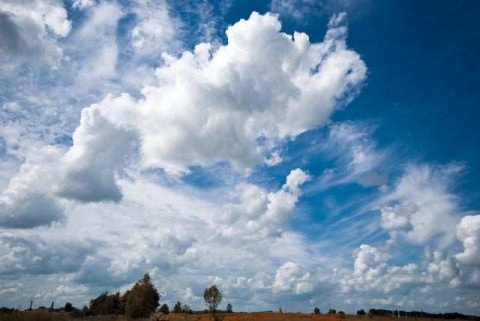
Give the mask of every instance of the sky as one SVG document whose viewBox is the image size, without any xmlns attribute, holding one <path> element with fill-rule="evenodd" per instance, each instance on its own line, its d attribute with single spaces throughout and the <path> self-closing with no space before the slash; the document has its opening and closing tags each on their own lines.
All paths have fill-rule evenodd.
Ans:
<svg viewBox="0 0 480 321">
<path fill-rule="evenodd" d="M 371 308 L 480 314 L 480 168 L 479 147 L 480 1 L 227 0 L 3 0 L 0 7 L 0 305 L 25 309 L 33 299 L 35 306 L 71 302 L 79 308 L 104 291 L 125 291 L 147 271 L 162 296 L 161 303 L 185 302 L 193 309 L 204 309 L 203 290 L 215 283 L 223 294 L 222 306 L 231 303 L 234 311 L 277 310 L 311 312 L 318 306 L 323 313 L 332 308 L 350 313 Z"/>
</svg>

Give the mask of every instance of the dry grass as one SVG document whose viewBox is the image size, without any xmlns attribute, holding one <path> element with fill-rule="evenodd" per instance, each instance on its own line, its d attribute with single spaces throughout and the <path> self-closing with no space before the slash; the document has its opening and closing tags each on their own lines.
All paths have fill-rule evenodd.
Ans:
<svg viewBox="0 0 480 321">
<path fill-rule="evenodd" d="M 76 318 L 72 317 L 69 313 L 54 313 L 46 311 L 25 311 L 27 312 L 0 313 L 0 321 L 78 321 L 82 320 L 99 321 L 130 321 L 131 319 L 125 316 L 120 315 L 120 316 L 111 315 L 101 316 L 92 316 L 81 318 Z"/>
</svg>

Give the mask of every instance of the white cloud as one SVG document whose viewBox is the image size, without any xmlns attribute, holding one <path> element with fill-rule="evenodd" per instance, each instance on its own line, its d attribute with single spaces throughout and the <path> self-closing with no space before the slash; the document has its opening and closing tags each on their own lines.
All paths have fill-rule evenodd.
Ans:
<svg viewBox="0 0 480 321">
<path fill-rule="evenodd" d="M 381 209 L 381 224 L 383 228 L 390 230 L 401 230 L 408 231 L 414 228 L 410 222 L 412 214 L 414 214 L 419 210 L 416 204 L 412 202 L 408 202 L 403 205 L 396 205 L 392 207 L 386 206 Z"/>
<path fill-rule="evenodd" d="M 74 0 L 72 6 L 74 8 L 83 10 L 81 9 L 84 9 L 89 8 L 94 6 L 97 4 L 96 0 Z"/>
<path fill-rule="evenodd" d="M 84 237 L 81 241 L 73 235 L 69 237 L 63 233 L 58 233 L 62 236 L 54 235 L 39 235 L 39 233 L 23 234 L 25 233 L 0 233 L 0 249 L 3 253 L 0 268 L 0 275 L 6 276 L 12 278 L 18 278 L 26 275 L 66 273 L 76 272 L 87 256 L 95 252 L 95 244 Z"/>
<path fill-rule="evenodd" d="M 297 20 L 304 19 L 307 15 L 312 14 L 323 6 L 323 1 L 313 0 L 272 0 L 270 6 L 272 12 L 278 13 L 283 16 L 287 16 L 293 18 Z"/>
<path fill-rule="evenodd" d="M 271 0 L 270 5 L 271 11 L 279 14 L 285 18 L 289 18 L 302 23 L 308 23 L 310 17 L 324 15 L 329 15 L 338 12 L 346 11 L 350 14 L 362 14 L 369 6 L 371 2 L 370 0 Z"/>
<path fill-rule="evenodd" d="M 64 207 L 53 197 L 52 192 L 56 177 L 56 169 L 55 164 L 61 154 L 56 148 L 51 147 L 47 147 L 42 149 L 32 151 L 27 162 L 20 167 L 19 173 L 10 180 L 7 188 L 0 197 L 0 226 L 14 228 L 30 228 L 42 225 L 47 225 L 64 218 Z"/>
<path fill-rule="evenodd" d="M 438 237 L 440 246 L 445 247 L 451 245 L 455 239 L 455 228 L 460 214 L 456 196 L 451 193 L 453 176 L 462 171 L 462 166 L 454 164 L 445 166 L 418 166 L 408 165 L 404 174 L 396 183 L 393 191 L 379 201 L 382 223 L 382 227 L 388 230 L 401 233 L 412 243 L 421 244 L 426 244 Z"/>
<path fill-rule="evenodd" d="M 180 23 L 173 19 L 169 13 L 169 8 L 166 1 L 136 0 L 133 5 L 132 11 L 136 15 L 137 23 L 130 32 L 131 44 L 135 51 L 142 56 L 150 56 L 158 59 L 164 51 L 170 51 L 175 50 L 175 47 L 180 48 L 181 46 L 178 40 L 179 30 L 178 30 Z"/>
<path fill-rule="evenodd" d="M 453 247 L 435 251 L 423 262 L 408 262 L 411 248 L 395 250 L 399 243 L 390 242 L 391 248 L 362 245 L 355 253 L 351 270 L 330 271 L 334 267 L 342 267 L 350 261 L 341 255 L 336 237 L 335 247 L 298 232 L 288 224 L 292 218 L 305 219 L 311 213 L 302 213 L 296 208 L 309 175 L 295 168 L 276 189 L 245 182 L 257 180 L 255 168 L 248 177 L 229 172 L 235 178 L 208 191 L 185 186 L 178 177 L 152 176 L 144 168 L 161 167 L 173 173 L 184 173 L 206 165 L 213 172 L 218 162 L 230 162 L 247 171 L 259 164 L 278 165 L 291 155 L 280 155 L 284 142 L 305 131 L 328 124 L 331 114 L 354 97 L 365 77 L 366 69 L 358 55 L 346 47 L 345 15 L 333 17 L 323 43 L 311 44 L 305 34 L 282 34 L 277 16 L 255 14 L 228 29 L 229 44 L 200 44 L 195 50 L 175 57 L 164 55 L 165 65 L 152 59 L 178 38 L 176 22 L 164 2 L 137 1 L 132 4 L 75 0 L 74 7 L 83 11 L 71 34 L 61 28 L 62 15 L 41 22 L 45 37 L 39 45 L 63 50 L 62 69 L 43 78 L 29 78 L 13 86 L 17 73 L 3 81 L 24 98 L 3 104 L 1 126 L 0 152 L 10 158 L 1 161 L 0 232 L 0 298 L 6 305 L 17 306 L 18 299 L 29 303 L 29 296 L 82 305 L 103 291 L 124 290 L 148 270 L 162 294 L 164 302 L 173 303 L 180 298 L 198 309 L 203 308 L 202 289 L 217 281 L 226 300 L 234 300 L 234 309 L 277 309 L 280 304 L 306 311 L 316 302 L 333 306 L 339 302 L 353 310 L 359 302 L 413 306 L 408 300 L 420 293 L 439 301 L 456 287 L 462 290 L 461 302 L 474 302 L 480 279 L 476 266 L 478 230 L 472 222 L 455 225 L 459 216 L 456 197 L 449 192 L 454 171 L 430 166 L 424 176 L 421 168 L 409 169 L 378 204 L 382 216 L 343 224 L 350 240 L 365 231 L 373 234 L 381 226 L 388 232 L 404 236 L 408 241 L 423 245 L 443 236 L 449 246 L 456 233 L 465 250 L 452 257 Z M 374 130 L 357 123 L 332 124 L 329 145 L 337 153 L 335 181 L 358 182 L 363 186 L 386 184 L 386 178 L 375 171 L 383 165 L 385 153 L 378 151 L 369 134 Z M 51 146 L 31 154 L 33 147 L 54 143 L 58 137 L 68 146 L 70 135 L 80 116 L 78 107 L 100 100 L 82 112 L 80 124 L 73 135 L 73 145 L 67 153 Z M 198 31 L 209 40 L 218 21 Z M 318 238 L 327 234 L 328 226 L 318 226 Z M 131 30 L 118 29 L 126 20 Z M 155 77 L 151 66 L 160 64 Z M 134 91 L 144 86 L 143 96 Z M 445 217 L 448 227 L 439 227 Z"/>
<path fill-rule="evenodd" d="M 447 281 L 454 286 L 458 285 L 459 280 L 457 277 L 459 274 L 459 269 L 455 265 L 451 257 L 445 258 L 443 253 L 439 251 L 434 251 L 433 253 L 431 262 L 428 263 L 427 270 L 429 273 L 430 282 L 433 283 L 441 281 Z"/>
<path fill-rule="evenodd" d="M 387 158 L 388 154 L 387 150 L 379 150 L 371 136 L 375 128 L 361 123 L 349 122 L 341 122 L 329 126 L 327 138 L 322 147 L 322 152 L 325 153 L 327 158 L 335 159 L 337 168 L 333 169 L 326 169 L 320 181 L 323 187 L 326 187 L 337 184 L 344 184 L 353 182 L 357 182 L 363 186 L 376 186 L 384 184 L 387 178 L 386 174 L 381 172 L 382 166 Z"/>
<path fill-rule="evenodd" d="M 136 134 L 132 129 L 111 123 L 103 116 L 108 110 L 97 105 L 93 105 L 83 110 L 80 125 L 73 134 L 73 147 L 65 154 L 60 164 L 62 170 L 58 189 L 58 194 L 63 197 L 86 202 L 108 200 L 119 201 L 122 197 L 121 192 L 116 183 L 116 176 L 121 166 L 128 161 L 128 155 L 133 153 Z M 115 99 L 118 108 L 132 104 L 129 96 L 124 95 Z M 112 97 L 107 96 L 103 102 L 111 101 Z"/>
<path fill-rule="evenodd" d="M 167 63 L 156 71 L 160 85 L 142 90 L 144 98 L 132 104 L 131 108 L 115 108 L 116 99 L 104 100 L 98 108 L 104 108 L 109 111 L 102 114 L 112 123 L 120 119 L 140 131 L 142 163 L 145 167 L 162 167 L 168 172 L 186 172 L 189 165 L 208 165 L 223 161 L 230 161 L 239 168 L 248 168 L 260 163 L 264 155 L 282 139 L 295 136 L 305 131 L 326 124 L 331 113 L 338 107 L 340 101 L 348 101 L 365 77 L 366 67 L 355 52 L 345 49 L 346 28 L 339 24 L 338 17 L 333 18 L 323 44 L 311 44 L 306 34 L 296 33 L 293 37 L 279 32 L 281 26 L 276 16 L 253 13 L 248 20 L 241 20 L 227 30 L 228 44 L 211 53 L 209 44 L 198 45 L 193 53 L 185 52 L 179 59 L 164 55 Z"/>
<path fill-rule="evenodd" d="M 61 175 L 58 194 L 67 198 L 85 201 L 120 200 L 121 194 L 115 177 L 136 151 L 132 146 L 139 145 L 141 164 L 145 167 L 160 167 L 171 173 L 185 173 L 190 165 L 211 165 L 221 161 L 230 161 L 238 168 L 248 168 L 260 163 L 265 155 L 283 139 L 293 137 L 306 130 L 324 125 L 341 100 L 348 99 L 365 77 L 366 67 L 357 54 L 345 48 L 345 26 L 338 25 L 344 17 L 334 17 L 323 43 L 311 45 L 306 34 L 295 33 L 294 37 L 279 32 L 281 25 L 275 16 L 254 14 L 247 20 L 243 20 L 226 30 L 230 42 L 213 53 L 208 44 L 198 45 L 193 53 L 186 52 L 178 59 L 165 55 L 166 65 L 157 70 L 159 86 L 146 88 L 142 91 L 145 98 L 136 100 L 126 93 L 116 97 L 108 96 L 102 101 L 83 110 L 80 125 L 75 132 L 71 149 L 62 160 L 61 166 L 65 168 Z M 92 9 L 89 20 L 74 36 L 80 39 L 106 38 L 113 40 L 111 32 L 123 12 L 115 4 L 102 4 Z M 97 68 L 91 73 L 88 68 L 81 71 L 95 78 L 114 75 L 117 69 L 113 66 L 104 72 Z M 279 202 L 271 201 L 269 214 L 289 207 L 285 204 L 277 208 L 275 204 L 295 199 L 279 197 Z M 103 41 L 107 51 L 111 49 L 108 42 Z"/>
<path fill-rule="evenodd" d="M 355 250 L 354 255 L 355 259 L 352 271 L 340 271 L 341 282 L 343 291 L 351 295 L 352 291 L 357 291 L 363 295 L 368 291 L 371 298 L 381 294 L 391 294 L 395 295 L 408 293 L 424 283 L 422 272 L 416 263 L 409 263 L 403 266 L 390 266 L 388 263 L 392 256 L 384 249 L 363 244 Z"/>
<path fill-rule="evenodd" d="M 283 225 L 293 212 L 300 195 L 300 186 L 309 180 L 309 176 L 300 169 L 293 169 L 287 177 L 286 182 L 278 191 L 269 193 L 255 185 L 251 184 L 243 184 L 237 187 L 238 203 L 229 203 L 224 206 L 220 219 L 222 225 L 222 236 L 229 238 L 245 238 L 254 239 L 259 237 L 280 235 L 283 229 Z"/>
<path fill-rule="evenodd" d="M 470 215 L 463 217 L 457 227 L 457 237 L 462 243 L 464 249 L 462 253 L 460 253 L 455 256 L 457 260 L 465 264 L 470 265 L 480 265 L 480 215 Z"/>
<path fill-rule="evenodd" d="M 354 270 L 353 275 L 360 277 L 363 281 L 372 282 L 385 273 L 386 265 L 389 256 L 376 248 L 368 245 L 362 244 L 358 249 L 355 254 Z"/>
<path fill-rule="evenodd" d="M 134 180 L 119 180 L 125 195 L 119 203 L 69 203 L 68 219 L 63 225 L 16 231 L 15 237 L 0 229 L 0 276 L 11 278 L 21 277 L 23 282 L 37 282 L 37 287 L 47 280 L 56 280 L 47 287 L 41 286 L 56 301 L 64 300 L 72 295 L 58 290 L 59 286 L 76 288 L 80 284 L 84 287 L 75 299 L 74 304 L 82 304 L 104 290 L 115 291 L 120 288 L 124 289 L 146 271 L 150 271 L 160 291 L 165 293 L 164 300 L 171 302 L 186 295 L 193 300 L 188 303 L 198 309 L 203 307 L 201 292 L 211 282 L 217 282 L 226 298 L 235 299 L 237 291 L 245 296 L 242 307 L 247 309 L 253 303 L 253 290 L 272 294 L 273 284 L 278 267 L 278 261 L 312 262 L 306 253 L 302 237 L 294 232 L 285 232 L 280 236 L 258 235 L 254 238 L 227 238 L 217 235 L 223 226 L 217 220 L 225 201 L 196 196 L 181 184 L 167 187 L 150 182 L 138 175 Z M 296 191 L 306 178 L 301 170 L 293 170 L 282 189 Z M 310 292 L 310 283 L 315 282 L 315 278 L 305 278 L 292 285 L 299 294 Z M 38 272 L 47 276 L 41 280 L 35 279 Z M 68 279 L 57 281 L 62 274 Z M 188 294 L 181 289 L 191 288 Z M 269 194 L 259 187 L 265 195 Z M 276 222 L 280 228 L 282 223 Z M 226 192 L 223 185 L 222 192 Z"/>
<path fill-rule="evenodd" d="M 306 270 L 305 267 L 293 262 L 287 262 L 277 269 L 274 281 L 272 287 L 273 291 L 277 292 L 282 291 L 292 291 L 296 294 L 300 294 L 307 293 L 313 291 L 314 287 L 313 279 L 311 273 Z"/>
<path fill-rule="evenodd" d="M 75 49 L 73 58 L 81 63 L 75 73 L 76 81 L 76 86 L 83 88 L 89 88 L 99 85 L 99 79 L 103 81 L 114 78 L 117 74 L 117 67 L 119 50 L 117 40 L 117 31 L 118 21 L 124 16 L 125 12 L 123 8 L 115 2 L 104 2 L 92 8 L 87 12 L 87 19 L 75 32 L 72 36 L 73 45 Z M 77 47 L 80 42 L 82 47 Z"/>
<path fill-rule="evenodd" d="M 67 17 L 67 12 L 60 0 L 10 1 L 9 0 L 0 2 L 0 23 L 2 27 L 0 30 L 0 51 L 4 54 L 1 60 L 2 64 L 7 64 L 12 63 L 14 65 L 37 60 L 43 61 L 55 67 L 58 66 L 62 57 L 62 51 L 58 45 L 56 39 L 60 37 L 65 37 L 70 33 L 71 27 L 71 23 Z"/>
</svg>

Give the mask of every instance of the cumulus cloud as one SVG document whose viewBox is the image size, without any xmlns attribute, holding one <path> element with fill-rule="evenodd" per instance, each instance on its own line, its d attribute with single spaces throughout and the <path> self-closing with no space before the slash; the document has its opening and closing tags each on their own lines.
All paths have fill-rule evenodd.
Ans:
<svg viewBox="0 0 480 321">
<path fill-rule="evenodd" d="M 456 259 L 461 262 L 468 265 L 480 265 L 480 215 L 468 215 L 463 217 L 457 227 L 457 236 L 458 240 L 462 243 L 463 247 L 463 252 L 456 255 Z"/>
<path fill-rule="evenodd" d="M 14 228 L 30 228 L 42 225 L 47 225 L 63 219 L 64 215 L 64 207 L 53 197 L 52 192 L 56 179 L 56 171 L 55 164 L 61 154 L 56 148 L 51 147 L 47 147 L 39 150 L 32 151 L 28 160 L 21 167 L 18 174 L 11 179 L 6 190 L 0 195 L 0 226 Z"/>
<path fill-rule="evenodd" d="M 140 132 L 142 166 L 163 168 L 168 172 L 186 172 L 191 165 L 207 165 L 222 161 L 230 161 L 239 168 L 247 168 L 261 163 L 264 155 L 268 155 L 270 148 L 283 139 L 295 136 L 309 129 L 324 125 L 341 101 L 348 101 L 365 78 L 366 68 L 359 56 L 345 47 L 346 28 L 341 24 L 343 19 L 333 18 L 323 43 L 311 44 L 306 34 L 296 33 L 293 37 L 280 32 L 281 26 L 277 18 L 271 14 L 261 15 L 253 13 L 249 19 L 240 21 L 227 30 L 228 43 L 212 53 L 210 44 L 199 44 L 193 52 L 186 52 L 179 58 L 164 56 L 166 64 L 157 70 L 159 85 L 145 88 L 143 92 L 144 98 L 132 103 L 130 108 L 115 108 L 116 99 L 103 101 L 99 106 L 109 111 L 102 114 L 111 122 L 121 119 Z"/>
<path fill-rule="evenodd" d="M 464 168 L 455 163 L 443 166 L 424 165 L 420 166 L 408 165 L 405 172 L 396 182 L 391 190 L 383 191 L 387 194 L 378 202 L 380 213 L 380 226 L 390 233 L 391 238 L 381 246 L 376 246 L 363 244 L 354 251 L 353 270 L 340 270 L 338 274 L 343 291 L 352 295 L 361 295 L 367 291 L 370 297 L 383 298 L 387 300 L 380 304 L 403 306 L 412 306 L 412 302 L 407 302 L 400 298 L 420 293 L 432 295 L 438 291 L 450 293 L 451 289 L 462 288 L 468 298 L 479 284 L 474 266 L 478 265 L 478 220 L 476 215 L 468 215 L 460 220 L 462 213 L 458 204 L 458 197 L 452 193 L 454 180 Z M 411 243 L 422 246 L 424 251 L 424 258 L 420 261 L 414 256 L 410 258 L 401 257 L 407 253 L 412 253 Z M 463 252 L 453 254 L 456 250 L 455 237 L 463 244 Z M 437 296 L 437 300 L 448 301 L 448 297 Z M 433 302 L 422 303 L 433 306 Z"/>
<path fill-rule="evenodd" d="M 385 248 L 380 248 L 363 244 L 354 251 L 354 262 L 352 271 L 343 271 L 339 273 L 341 286 L 345 292 L 357 291 L 361 293 L 369 292 L 372 297 L 378 294 L 405 294 L 420 286 L 425 282 L 418 265 L 414 263 L 409 263 L 403 266 L 388 265 L 391 256 Z"/>
<path fill-rule="evenodd" d="M 453 286 L 457 286 L 461 280 L 458 279 L 459 271 L 458 267 L 455 264 L 451 257 L 445 258 L 443 253 L 440 251 L 434 251 L 432 254 L 431 261 L 428 263 L 427 270 L 429 274 L 428 281 L 432 283 L 442 281 L 447 281 Z"/>
<path fill-rule="evenodd" d="M 381 214 L 364 220 L 339 220 L 336 226 L 344 226 L 351 248 L 358 246 L 358 235 L 363 234 L 363 243 L 390 232 L 392 239 L 383 246 L 362 244 L 354 252 L 351 269 L 343 269 L 345 258 L 340 255 L 338 230 L 319 226 L 319 243 L 288 224 L 297 212 L 302 220 L 310 213 L 299 213 L 297 206 L 310 176 L 299 168 L 293 170 L 274 188 L 246 182 L 258 178 L 227 173 L 236 177 L 228 183 L 202 192 L 184 184 L 180 178 L 143 170 L 160 167 L 170 174 L 184 174 L 206 166 L 214 171 L 219 162 L 232 164 L 241 172 L 263 163 L 272 166 L 281 164 L 290 155 L 280 155 L 283 143 L 311 129 L 327 125 L 333 112 L 354 98 L 364 80 L 367 70 L 360 57 L 346 46 L 345 14 L 333 16 L 322 43 L 312 43 L 304 33 L 284 34 L 277 16 L 255 14 L 227 29 L 227 44 L 202 44 L 180 55 L 163 55 L 164 63 L 154 74 L 150 68 L 162 62 L 153 60 L 177 37 L 177 26 L 165 2 L 139 1 L 128 3 L 75 0 L 72 4 L 82 18 L 71 33 L 59 27 L 64 18 L 37 21 L 38 44 L 56 51 L 61 43 L 70 63 L 68 68 L 72 92 L 58 86 L 55 98 L 49 90 L 32 101 L 59 106 L 48 110 L 40 108 L 36 119 L 21 101 L 5 103 L 3 110 L 10 119 L 29 119 L 29 126 L 19 121 L 16 128 L 3 126 L 0 156 L 27 158 L 23 165 L 2 162 L 2 193 L 0 197 L 0 277 L 0 299 L 11 306 L 28 295 L 82 305 L 103 290 L 124 290 L 147 270 L 169 303 L 182 298 L 197 309 L 203 306 L 201 295 L 204 287 L 217 282 L 227 299 L 235 299 L 237 309 L 272 309 L 285 302 L 303 311 L 318 298 L 333 305 L 343 298 L 346 309 L 372 303 L 411 307 L 410 297 L 430 297 L 450 303 L 451 288 L 462 289 L 455 301 L 473 305 L 480 285 L 477 216 L 467 216 L 461 222 L 457 197 L 450 192 L 458 166 L 410 166 L 375 205 Z M 386 153 L 379 151 L 370 134 L 375 129 L 357 122 L 330 124 L 324 150 L 337 167 L 327 184 L 359 182 L 362 186 L 379 186 L 388 179 L 376 170 L 384 165 Z M 62 110 L 76 95 L 88 102 L 102 100 L 84 109 L 67 153 L 52 146 L 29 153 L 34 145 L 22 131 L 37 129 L 38 137 L 50 143 L 59 132 L 72 134 L 71 120 L 67 129 L 50 125 L 53 117 L 67 117 Z M 17 26 L 23 13 L 16 16 L 2 3 L 0 16 L 2 42 L 13 48 L 26 37 Z M 418 245 L 431 244 L 432 249 L 421 262 L 409 256 L 413 248 L 397 249 L 399 237 Z M 459 254 L 452 245 L 455 236 L 463 247 Z M 329 280 L 332 290 L 319 283 L 322 277 Z M 322 242 L 331 236 L 326 230 L 334 231 L 335 242 Z M 206 40 L 211 38 L 207 29 L 200 31 Z M 311 266 L 323 266 L 322 275 Z M 144 87 L 141 95 L 130 89 Z M 68 136 L 60 144 L 70 145 Z M 62 5 L 52 0 L 44 3 Z M 20 167 L 18 174 L 7 180 Z"/>
<path fill-rule="evenodd" d="M 392 192 L 387 196 L 381 199 L 380 204 L 381 221 L 382 227 L 390 231 L 399 233 L 405 236 L 408 241 L 418 244 L 427 244 L 435 238 L 439 238 L 439 244 L 444 247 L 452 244 L 455 240 L 456 226 L 459 214 L 456 196 L 450 192 L 453 177 L 462 171 L 462 166 L 452 164 L 444 166 L 417 166 L 411 165 L 407 167 L 404 174 L 397 182 Z"/>
<path fill-rule="evenodd" d="M 63 197 L 86 202 L 108 200 L 119 201 L 122 197 L 121 192 L 116 183 L 116 175 L 120 167 L 128 161 L 128 155 L 133 152 L 136 135 L 133 129 L 109 122 L 103 115 L 109 110 L 96 104 L 83 110 L 80 125 L 73 134 L 73 147 L 66 153 L 61 162 L 62 169 L 60 181 L 58 185 L 58 194 Z M 115 99 L 117 107 L 129 106 L 132 102 L 126 94 Z M 112 97 L 106 97 L 103 103 L 111 101 Z"/>
<path fill-rule="evenodd" d="M 17 278 L 23 276 L 28 275 L 64 273 L 69 273 L 78 271 L 83 261 L 90 255 L 94 253 L 95 248 L 91 241 L 83 239 L 81 243 L 77 238 L 67 237 L 47 237 L 36 234 L 27 236 L 25 235 L 14 235 L 10 233 L 2 233 L 0 236 L 0 250 L 2 253 L 2 259 L 0 265 L 0 275 Z"/>
<path fill-rule="evenodd" d="M 71 23 L 67 17 L 67 13 L 61 0 L 10 1 L 9 0 L 0 2 L 0 51 L 4 54 L 1 60 L 4 63 L 13 62 L 13 64 L 18 64 L 33 60 L 39 60 L 47 63 L 57 67 L 62 57 L 62 51 L 57 44 L 57 38 L 66 37 L 69 33 L 71 29 Z"/>
<path fill-rule="evenodd" d="M 313 278 L 310 272 L 309 272 L 302 266 L 296 263 L 292 262 L 286 262 L 277 270 L 274 281 L 272 287 L 273 291 L 277 292 L 280 291 L 292 291 L 296 294 L 300 294 L 307 293 L 311 292 L 314 288 Z"/>
<path fill-rule="evenodd" d="M 300 195 L 300 186 L 310 179 L 308 175 L 300 169 L 293 169 L 287 177 L 286 182 L 278 191 L 268 193 L 258 186 L 251 184 L 242 184 L 237 187 L 238 203 L 231 203 L 224 205 L 220 219 L 223 224 L 221 233 L 224 237 L 231 238 L 254 238 L 261 237 L 265 235 L 280 235 L 283 229 L 283 225 L 293 212 Z"/>
<path fill-rule="evenodd" d="M 391 230 L 399 230 L 408 231 L 414 229 L 410 221 L 412 215 L 418 211 L 418 207 L 415 203 L 411 202 L 407 202 L 406 204 L 400 205 L 396 205 L 392 207 L 386 206 L 381 209 L 381 224 L 384 229 Z"/>
<path fill-rule="evenodd" d="M 354 270 L 353 275 L 361 277 L 365 281 L 373 281 L 385 273 L 386 263 L 389 257 L 386 253 L 384 253 L 376 248 L 368 245 L 362 244 L 357 250 L 355 254 Z"/>
<path fill-rule="evenodd" d="M 188 302 L 198 308 L 202 307 L 201 294 L 207 283 L 214 282 L 219 285 L 226 298 L 236 299 L 238 293 L 243 300 L 235 306 L 246 308 L 252 305 L 252 290 L 262 297 L 272 293 L 272 287 L 278 272 L 278 282 L 289 282 L 287 278 L 296 278 L 291 285 L 297 295 L 309 293 L 317 278 L 298 262 L 312 263 L 312 259 L 307 256 L 302 238 L 294 232 L 284 232 L 280 237 L 259 233 L 253 238 L 232 238 L 218 237 L 222 227 L 218 216 L 225 201 L 211 200 L 202 200 L 180 186 L 167 188 L 141 179 L 120 181 L 126 197 L 120 203 L 72 203 L 69 207 L 69 218 L 64 225 L 21 231 L 14 236 L 0 231 L 5 238 L 0 243 L 0 254 L 4 277 L 23 275 L 22 279 L 29 280 L 38 273 L 47 274 L 49 280 L 54 279 L 61 273 L 67 274 L 69 279 L 57 282 L 49 292 L 58 299 L 68 296 L 57 291 L 59 286 L 76 287 L 80 284 L 88 288 L 80 296 L 81 303 L 102 291 L 124 289 L 146 271 L 150 271 L 160 291 L 165 293 L 164 300 L 171 302 L 185 296 L 192 300 Z M 285 180 L 283 190 L 297 193 L 306 176 L 301 170 L 294 170 Z M 296 262 L 300 271 L 277 268 L 279 262 Z M 276 305 L 278 298 L 267 304 Z M 51 257 L 55 253 L 62 253 L 57 257 Z M 286 292 L 278 288 L 280 294 Z"/>
</svg>

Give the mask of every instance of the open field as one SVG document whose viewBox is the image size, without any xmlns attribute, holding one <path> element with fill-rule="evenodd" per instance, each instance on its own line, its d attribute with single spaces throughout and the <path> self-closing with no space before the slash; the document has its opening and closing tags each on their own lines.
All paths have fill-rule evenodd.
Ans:
<svg viewBox="0 0 480 321">
<path fill-rule="evenodd" d="M 371 317 L 369 316 L 360 316 L 322 315 L 291 313 L 236 313 L 232 314 L 219 314 L 216 321 L 338 321 L 342 320 L 357 321 L 391 321 L 398 318 L 378 316 Z M 113 315 L 80 317 L 74 317 L 68 313 L 53 313 L 45 311 L 34 311 L 32 312 L 19 312 L 0 314 L 0 321 L 70 321 L 79 320 L 102 321 L 130 321 L 131 319 L 122 315 L 117 316 Z M 161 321 L 213 321 L 212 317 L 207 314 L 174 314 L 164 315 L 157 313 L 152 315 L 147 319 L 135 319 L 138 320 Z M 412 318 L 399 318 L 403 321 L 430 321 L 437 320 L 441 321 L 443 319 L 419 318 L 410 317 Z"/>
</svg>

